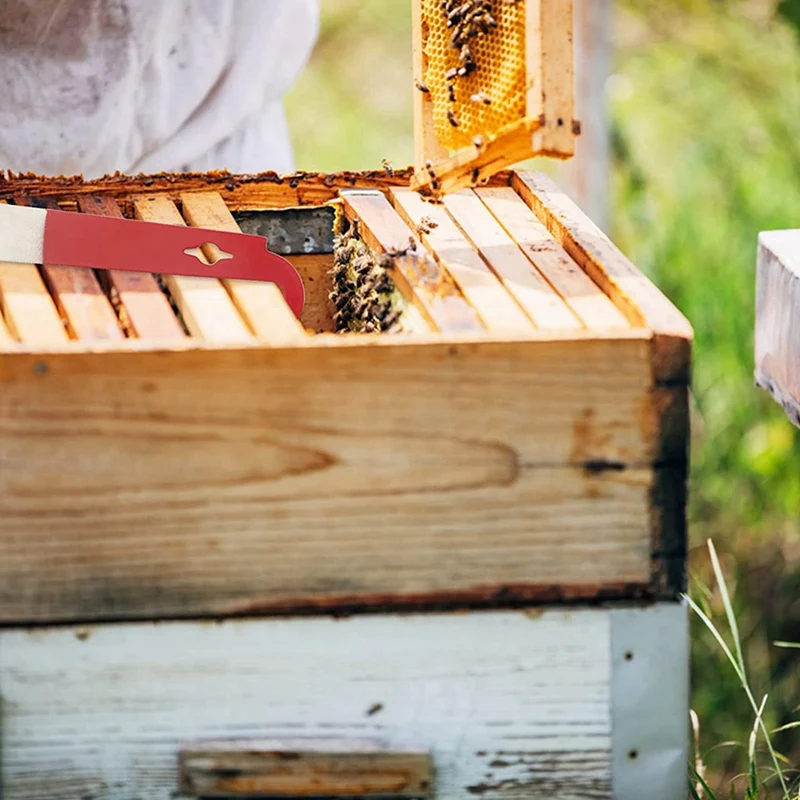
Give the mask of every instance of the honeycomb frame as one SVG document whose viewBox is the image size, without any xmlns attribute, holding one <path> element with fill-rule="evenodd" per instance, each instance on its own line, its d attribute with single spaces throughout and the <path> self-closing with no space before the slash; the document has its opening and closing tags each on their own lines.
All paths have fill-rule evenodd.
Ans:
<svg viewBox="0 0 800 800">
<path fill-rule="evenodd" d="M 414 38 L 414 66 L 415 170 L 411 187 L 433 196 L 483 184 L 497 172 L 538 155 L 566 160 L 574 155 L 575 139 L 580 133 L 580 123 L 574 119 L 573 0 L 442 0 L 412 0 L 412 22 Z"/>
</svg>

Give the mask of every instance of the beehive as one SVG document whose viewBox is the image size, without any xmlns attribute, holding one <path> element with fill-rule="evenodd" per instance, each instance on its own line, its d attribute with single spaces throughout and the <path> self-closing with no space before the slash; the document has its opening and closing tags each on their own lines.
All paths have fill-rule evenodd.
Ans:
<svg viewBox="0 0 800 800">
<path fill-rule="evenodd" d="M 309 298 L 299 323 L 273 286 L 8 264 L 0 270 L 0 789 L 4 799 L 166 797 L 211 782 L 217 797 L 308 791 L 308 764 L 359 795 L 426 798 L 634 797 L 645 778 L 649 797 L 673 800 L 687 751 L 684 588 L 688 386 L 691 327 L 662 293 L 543 174 L 503 171 L 486 184 L 429 204 L 408 188 L 410 171 L 289 176 L 159 175 L 94 181 L 17 176 L 0 184 L 0 200 L 57 205 L 75 213 L 119 214 L 264 233 L 301 273 Z M 374 333 L 336 324 L 335 260 L 348 238 L 364 247 L 391 283 L 398 323 Z M 351 754 L 350 785 L 337 770 L 302 752 L 307 736 Z M 248 739 L 236 755 L 211 740 Z M 364 738 L 383 749 L 360 762 Z M 274 758 L 301 772 L 270 773 Z M 658 719 L 658 736 L 631 723 Z"/>
</svg>

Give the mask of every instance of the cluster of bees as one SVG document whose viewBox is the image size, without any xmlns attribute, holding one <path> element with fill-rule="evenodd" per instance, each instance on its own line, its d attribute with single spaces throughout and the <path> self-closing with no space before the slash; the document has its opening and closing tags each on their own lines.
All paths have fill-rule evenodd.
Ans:
<svg viewBox="0 0 800 800">
<path fill-rule="evenodd" d="M 478 69 L 470 44 L 475 37 L 488 34 L 499 26 L 493 14 L 493 4 L 491 0 L 440 0 L 441 9 L 446 19 L 447 28 L 452 29 L 451 38 L 451 46 L 459 52 L 459 65 L 448 70 L 445 76 L 447 83 L 448 99 L 450 103 L 456 103 L 456 91 L 455 87 L 457 79 L 467 77 Z M 491 99 L 483 90 L 471 95 L 471 101 L 491 105 Z M 449 109 L 447 113 L 448 120 L 453 127 L 458 127 L 458 120 L 453 110 Z M 517 3 L 521 0 L 499 0 L 506 4 Z M 426 86 L 417 85 L 420 90 L 428 91 Z"/>
<path fill-rule="evenodd" d="M 398 325 L 402 311 L 399 301 L 399 297 L 389 273 L 393 265 L 393 254 L 385 254 L 378 260 L 358 236 L 358 225 L 354 222 L 346 233 L 338 233 L 334 239 L 333 290 L 329 296 L 334 306 L 333 319 L 338 331 L 371 333 L 390 331 Z"/>
</svg>

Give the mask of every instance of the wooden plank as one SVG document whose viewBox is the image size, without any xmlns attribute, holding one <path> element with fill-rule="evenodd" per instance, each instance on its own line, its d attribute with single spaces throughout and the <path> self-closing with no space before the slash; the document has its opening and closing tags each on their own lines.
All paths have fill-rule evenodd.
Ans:
<svg viewBox="0 0 800 800">
<path fill-rule="evenodd" d="M 425 36 L 423 22 L 422 0 L 412 0 L 412 41 L 414 92 L 414 102 L 413 107 L 414 127 L 415 166 L 417 170 L 423 170 L 427 162 L 439 161 L 447 157 L 448 151 L 438 143 L 434 130 L 432 104 L 429 92 L 420 89 L 424 84 L 424 77 L 427 67 L 427 57 L 425 53 Z"/>
<path fill-rule="evenodd" d="M 690 377 L 693 331 L 689 322 L 661 291 L 621 253 L 611 241 L 546 174 L 522 170 L 513 175 L 512 182 L 515 189 L 566 251 L 603 290 L 634 326 L 645 326 L 653 331 L 653 370 L 657 382 L 665 384 L 687 383 Z"/>
<path fill-rule="evenodd" d="M 571 158 L 575 151 L 575 132 L 578 126 L 574 121 L 574 88 L 573 0 L 538 0 L 527 5 L 526 45 L 529 76 L 528 115 L 533 118 L 542 117 L 543 125 L 533 132 L 533 148 L 538 155 L 560 158 Z"/>
<path fill-rule="evenodd" d="M 474 191 L 468 190 L 448 195 L 444 200 L 445 207 L 471 242 L 503 282 L 505 286 L 537 327 L 574 329 L 583 327 L 580 321 L 554 289 L 544 278 L 478 197 Z"/>
<path fill-rule="evenodd" d="M 89 341 L 100 340 L 119 341 L 124 340 L 125 336 L 111 303 L 104 293 L 94 272 L 90 269 L 68 267 L 59 265 L 42 265 L 42 276 L 72 337 L 77 339 Z M 48 198 L 40 201 L 24 196 L 15 199 L 17 205 L 35 205 L 58 210 L 59 206 L 55 200 Z"/>
<path fill-rule="evenodd" d="M 36 265 L 0 262 L 0 314 L 4 315 L 7 328 L 7 335 L 32 346 L 47 345 L 67 341 L 69 337 L 52 299 L 49 294 Z M 6 204 L 6 200 L 0 200 L 1 204 Z"/>
<path fill-rule="evenodd" d="M 39 272 L 34 264 L 0 263 L 0 307 L 10 330 L 17 339 L 32 347 L 44 346 L 66 342 L 69 338 L 52 298 L 50 296 Z"/>
<path fill-rule="evenodd" d="M 611 730 L 611 612 L 604 609 L 552 610 L 532 613 L 381 615 L 336 619 L 251 620 L 213 624 L 179 623 L 0 631 L 0 694 L 3 698 L 3 766 L 0 791 L 4 800 L 167 798 L 178 789 L 177 761 L 182 741 L 201 739 L 369 739 L 388 749 L 412 747 L 430 751 L 434 761 L 437 800 L 559 797 L 564 800 L 613 797 L 612 737 L 624 733 L 620 722 Z M 665 739 L 640 733 L 634 743 L 644 761 L 675 769 L 671 751 L 650 745 Z M 637 652 L 628 669 L 634 692 L 647 682 L 647 669 L 636 680 L 634 670 L 661 654 L 657 649 Z M 669 776 L 653 775 L 654 788 Z M 684 705 L 676 711 L 684 721 L 688 712 Z"/>
<path fill-rule="evenodd" d="M 155 617 L 283 609 L 435 604 L 447 599 L 478 604 L 546 597 L 634 596 L 649 590 L 653 525 L 651 493 L 661 467 L 653 467 L 661 436 L 651 376 L 648 338 L 459 343 L 450 341 L 364 348 L 351 346 L 178 350 L 168 353 L 135 350 L 50 355 L 8 354 L 0 367 L 0 423 L 5 467 L 0 473 L 0 622 Z"/>
<path fill-rule="evenodd" d="M 252 337 L 245 323 L 239 315 L 227 292 L 218 279 L 211 278 L 164 275 L 164 281 L 179 309 L 184 322 L 192 336 L 218 343 L 247 341 Z M 174 203 L 165 196 L 137 198 L 134 203 L 136 217 L 143 220 L 178 225 L 186 224 Z"/>
<path fill-rule="evenodd" d="M 472 144 L 416 172 L 409 184 L 414 191 L 419 190 L 436 198 L 461 189 L 487 183 L 491 176 L 514 164 L 524 161 L 536 155 L 532 143 L 532 134 L 540 128 L 539 119 L 523 119 L 508 125 L 496 132 L 485 134 L 480 144 Z"/>
<path fill-rule="evenodd" d="M 306 335 L 303 326 L 288 306 L 279 287 L 274 284 L 235 280 L 223 280 L 222 284 L 226 288 L 239 312 L 259 340 L 271 345 L 296 341 Z M 185 193 L 180 196 L 184 218 L 191 226 L 238 233 L 242 232 L 219 194 L 212 192 L 198 193 Z M 204 250 L 205 258 L 212 259 L 215 255 Z"/>
<path fill-rule="evenodd" d="M 534 325 L 509 293 L 504 285 L 476 251 L 455 224 L 442 205 L 426 202 L 412 189 L 392 189 L 390 194 L 396 209 L 408 224 L 420 230 L 420 239 L 431 251 L 437 260 L 450 274 L 490 331 L 498 332 L 507 331 L 522 332 L 533 329 Z M 436 227 L 421 228 L 425 219 L 435 221 Z"/>
<path fill-rule="evenodd" d="M 214 190 L 220 193 L 231 211 L 258 211 L 320 205 L 335 200 L 340 189 L 360 188 L 386 190 L 393 186 L 408 187 L 414 168 L 395 168 L 391 174 L 382 168 L 369 171 L 346 171 L 327 173 L 301 172 L 284 176 L 269 172 L 252 175 L 232 175 L 222 170 L 208 173 L 163 173 L 137 176 L 115 175 L 94 179 L 84 179 L 80 177 L 52 178 L 44 176 L 16 175 L 0 179 L 0 198 L 12 198 L 20 194 L 33 193 L 42 197 L 58 197 L 67 209 L 82 194 L 110 196 L 127 204 L 135 198 L 164 195 L 175 197 L 185 191 Z M 505 171 L 489 178 L 489 185 L 508 185 L 512 173 Z"/>
<path fill-rule="evenodd" d="M 405 256 L 395 257 L 393 279 L 398 289 L 410 303 L 417 307 L 433 329 L 445 332 L 483 330 L 484 326 L 477 314 L 442 266 L 428 254 L 415 234 L 397 213 L 383 193 L 370 193 L 354 191 L 341 193 L 346 216 L 351 220 L 358 219 L 359 232 L 369 247 L 378 254 L 391 252 L 398 253 L 407 251 Z M 409 240 L 414 243 L 414 249 L 409 251 Z"/>
<path fill-rule="evenodd" d="M 564 250 L 515 191 L 509 187 L 477 189 L 476 193 L 529 259 L 565 301 L 586 327 L 592 330 L 605 330 L 630 327 L 628 320 L 606 295 Z"/>
<path fill-rule="evenodd" d="M 142 338 L 150 338 L 166 340 L 182 339 L 185 335 L 181 325 L 170 305 L 169 301 L 159 286 L 154 276 L 146 273 L 136 273 L 117 270 L 108 270 L 98 276 L 101 282 L 105 281 L 105 288 L 116 308 L 122 324 L 128 328 L 129 334 Z M 83 196 L 78 198 L 78 207 L 82 213 L 121 218 L 124 216 L 115 201 L 107 197 Z"/>
<path fill-rule="evenodd" d="M 333 254 L 324 253 L 322 254 L 290 254 L 285 256 L 302 277 L 306 293 L 306 302 L 300 316 L 300 322 L 305 329 L 314 333 L 330 332 L 334 330 L 333 313 L 329 298 L 332 287 Z"/>
<path fill-rule="evenodd" d="M 800 427 L 800 255 L 800 229 L 764 231 L 759 234 L 756 264 L 756 305 L 754 346 L 756 383 L 771 395 L 794 425 Z"/>
<path fill-rule="evenodd" d="M 6 346 L 15 342 L 15 340 L 10 331 L 3 316 L 2 309 L 0 309 L 0 349 L 4 349 Z"/>
<path fill-rule="evenodd" d="M 183 796 L 206 798 L 224 798 L 239 797 L 283 800 L 292 797 L 331 799 L 342 797 L 377 798 L 381 800 L 423 800 L 434 797 L 434 774 L 430 753 L 413 751 L 408 748 L 381 746 L 370 741 L 325 739 L 238 740 L 215 742 L 198 741 L 182 747 L 179 756 L 179 791 Z"/>
</svg>

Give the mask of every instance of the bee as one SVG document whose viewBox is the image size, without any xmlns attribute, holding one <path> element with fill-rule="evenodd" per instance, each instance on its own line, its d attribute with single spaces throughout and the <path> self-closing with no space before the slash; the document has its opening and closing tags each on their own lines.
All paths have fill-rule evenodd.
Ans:
<svg viewBox="0 0 800 800">
<path fill-rule="evenodd" d="M 473 143 L 476 148 L 480 149 L 483 145 L 484 144 L 483 137 L 480 135 L 476 135 L 473 140 Z"/>
<path fill-rule="evenodd" d="M 481 91 L 471 96 L 471 100 L 475 102 L 480 103 L 487 105 L 491 104 L 491 99 L 485 92 Z"/>
<path fill-rule="evenodd" d="M 436 221 L 426 216 L 423 216 L 417 228 L 418 233 L 422 234 L 426 234 L 430 233 L 432 229 L 434 229 L 439 225 Z"/>
<path fill-rule="evenodd" d="M 394 170 L 392 165 L 388 160 L 384 158 L 381 163 L 384 169 L 391 178 L 394 174 Z"/>
<path fill-rule="evenodd" d="M 425 84 L 418 80 L 415 80 L 415 84 L 417 89 L 422 92 L 428 94 L 430 93 L 430 90 Z"/>
<path fill-rule="evenodd" d="M 451 103 L 456 103 L 455 87 L 452 83 L 448 85 L 448 98 Z"/>
<path fill-rule="evenodd" d="M 479 168 L 476 167 L 472 172 L 471 179 L 473 184 L 477 183 L 479 179 L 480 172 Z"/>
<path fill-rule="evenodd" d="M 447 115 L 448 120 L 453 127 L 458 127 L 458 122 L 452 110 L 448 110 Z"/>
</svg>

